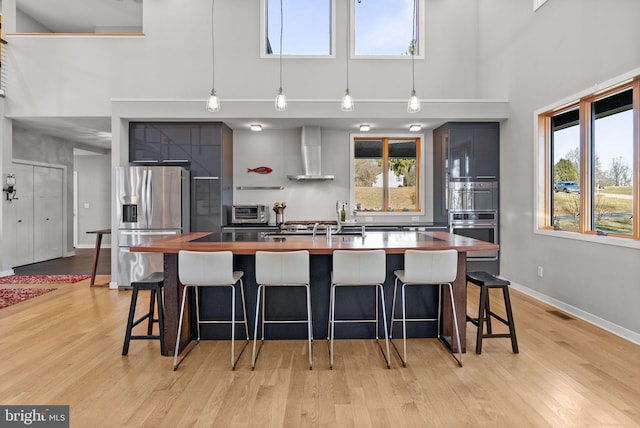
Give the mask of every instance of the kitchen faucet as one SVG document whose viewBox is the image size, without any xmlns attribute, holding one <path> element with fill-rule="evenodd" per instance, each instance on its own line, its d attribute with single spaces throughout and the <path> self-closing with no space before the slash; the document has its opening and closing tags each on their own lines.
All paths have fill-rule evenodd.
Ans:
<svg viewBox="0 0 640 428">
<path fill-rule="evenodd" d="M 341 205 L 343 208 L 347 204 L 346 202 L 342 202 L 338 200 L 337 202 L 336 200 L 336 206 L 337 224 L 337 228 L 335 232 L 332 233 L 340 233 L 342 230 L 343 226 L 341 212 Z M 327 227 L 332 227 L 328 225 Z"/>
</svg>

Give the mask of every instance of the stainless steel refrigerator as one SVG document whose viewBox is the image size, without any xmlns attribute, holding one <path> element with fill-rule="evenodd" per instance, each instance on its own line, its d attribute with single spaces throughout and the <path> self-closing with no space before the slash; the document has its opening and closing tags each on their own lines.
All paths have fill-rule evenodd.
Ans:
<svg viewBox="0 0 640 428">
<path fill-rule="evenodd" d="M 130 252 L 129 247 L 189 231 L 189 196 L 190 182 L 189 171 L 178 167 L 133 166 L 131 167 L 118 167 L 116 171 L 116 203 L 119 222 L 118 241 L 118 287 L 129 287 L 131 282 L 139 280 L 153 272 L 163 270 L 163 254 L 136 252 Z"/>
</svg>

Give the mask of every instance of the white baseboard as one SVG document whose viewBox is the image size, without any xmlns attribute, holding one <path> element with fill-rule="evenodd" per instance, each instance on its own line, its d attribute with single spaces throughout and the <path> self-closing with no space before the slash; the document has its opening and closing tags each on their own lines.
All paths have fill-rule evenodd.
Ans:
<svg viewBox="0 0 640 428">
<path fill-rule="evenodd" d="M 0 277 L 2 277 L 14 275 L 14 270 L 12 269 L 4 271 L 0 271 Z"/>
<path fill-rule="evenodd" d="M 554 298 L 517 283 L 511 282 L 511 287 L 516 290 L 572 315 L 582 320 L 629 341 L 640 346 L 640 333 L 635 332 L 606 320 Z"/>
<path fill-rule="evenodd" d="M 112 280 L 109 284 L 109 288 L 112 289 L 118 290 L 118 286 L 117 282 L 113 281 Z"/>
</svg>

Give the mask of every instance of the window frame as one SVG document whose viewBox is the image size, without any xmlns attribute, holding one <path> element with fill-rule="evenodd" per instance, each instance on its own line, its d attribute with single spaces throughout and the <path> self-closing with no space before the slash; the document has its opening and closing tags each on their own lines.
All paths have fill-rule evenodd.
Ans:
<svg viewBox="0 0 640 428">
<path fill-rule="evenodd" d="M 426 185 L 425 178 L 425 168 L 426 162 L 424 154 L 425 135 L 422 133 L 400 133 L 391 132 L 378 134 L 362 133 L 354 133 L 349 135 L 350 151 L 349 198 L 349 202 L 356 216 L 368 217 L 379 216 L 412 216 L 425 215 L 425 197 L 424 190 Z M 386 211 L 386 206 L 384 211 L 355 211 L 356 202 L 355 199 L 355 188 L 354 184 L 355 176 L 355 144 L 356 140 L 379 140 L 415 140 L 418 142 L 416 148 L 416 187 L 417 209 L 410 211 Z M 383 158 L 387 159 L 388 153 L 383 150 Z"/>
<path fill-rule="evenodd" d="M 324 0 L 330 2 L 330 52 L 328 55 L 304 54 L 289 54 L 283 53 L 281 58 L 294 59 L 298 58 L 307 59 L 336 59 L 336 0 Z M 278 54 L 267 54 L 267 21 L 267 0 L 260 0 L 260 42 L 259 50 L 261 59 L 274 59 L 278 60 L 281 56 Z"/>
<path fill-rule="evenodd" d="M 393 60 L 411 60 L 412 56 L 410 54 L 406 55 L 362 55 L 356 54 L 356 19 L 355 2 L 358 0 L 346 0 L 350 2 L 351 13 L 350 24 L 350 59 L 370 59 Z M 425 0 L 418 0 L 418 9 L 416 18 L 417 42 L 417 53 L 412 57 L 415 59 L 421 60 L 425 58 L 425 11 Z"/>
<path fill-rule="evenodd" d="M 534 111 L 534 139 L 536 184 L 534 190 L 534 233 L 539 234 L 636 248 L 640 248 L 640 69 L 633 72 L 597 86 L 593 89 L 586 91 L 564 100 L 555 105 Z M 592 103 L 629 89 L 632 89 L 633 131 L 632 187 L 632 235 L 610 233 L 601 235 L 591 228 L 593 218 L 592 203 L 593 186 L 592 173 L 594 148 L 592 142 Z M 580 190 L 579 199 L 580 213 L 587 213 L 580 216 L 578 230 L 556 230 L 553 225 L 553 220 L 551 211 L 553 194 L 552 178 L 553 164 L 551 149 L 552 131 L 550 118 L 579 107 L 580 146 L 579 179 Z"/>
</svg>

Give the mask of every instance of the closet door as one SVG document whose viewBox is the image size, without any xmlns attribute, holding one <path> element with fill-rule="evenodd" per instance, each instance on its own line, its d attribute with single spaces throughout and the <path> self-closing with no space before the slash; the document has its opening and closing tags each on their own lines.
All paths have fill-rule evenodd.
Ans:
<svg viewBox="0 0 640 428">
<path fill-rule="evenodd" d="M 17 191 L 16 196 L 19 197 L 10 203 L 14 206 L 16 211 L 15 222 L 15 230 L 16 242 L 13 266 L 19 266 L 29 264 L 34 262 L 34 199 L 33 191 L 34 183 L 34 167 L 31 165 L 18 164 L 14 163 L 12 168 L 16 176 L 16 187 Z"/>
<path fill-rule="evenodd" d="M 63 184 L 62 169 L 36 166 L 34 170 L 34 262 L 62 257 L 62 208 Z"/>
</svg>

